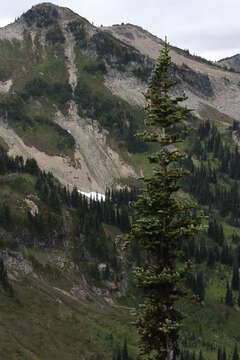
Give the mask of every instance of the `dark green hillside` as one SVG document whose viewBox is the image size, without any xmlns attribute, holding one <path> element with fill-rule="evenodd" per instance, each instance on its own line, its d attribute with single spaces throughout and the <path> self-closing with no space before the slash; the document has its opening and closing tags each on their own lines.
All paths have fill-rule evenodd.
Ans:
<svg viewBox="0 0 240 360">
<path fill-rule="evenodd" d="M 191 271 L 186 281 L 188 300 L 179 304 L 186 316 L 182 333 L 182 346 L 184 359 L 191 358 L 187 351 L 198 356 L 201 349 L 205 359 L 216 359 L 218 348 L 225 348 L 230 360 L 235 344 L 239 342 L 239 323 L 240 319 L 239 302 L 239 275 L 237 270 L 240 266 L 240 226 L 239 222 L 240 186 L 240 175 L 239 171 L 240 155 L 238 148 L 232 139 L 232 136 L 238 137 L 239 127 L 238 122 L 232 122 L 227 129 L 218 128 L 210 121 L 203 122 L 193 119 L 195 128 L 185 146 L 187 156 L 183 164 L 189 171 L 190 176 L 185 179 L 183 186 L 185 192 L 178 195 L 185 197 L 191 196 L 206 215 L 206 231 L 190 242 L 182 243 L 179 247 L 179 262 L 189 260 L 193 263 Z M 144 169 L 146 174 L 151 169 L 146 165 L 143 155 L 135 154 L 134 159 L 139 167 Z M 129 298 L 135 290 L 130 288 Z M 229 284 L 229 292 L 226 291 Z"/>
<path fill-rule="evenodd" d="M 55 358 L 76 360 L 83 356 L 87 359 L 112 359 L 112 354 L 122 347 L 126 338 L 128 339 L 128 351 L 130 356 L 136 358 L 136 336 L 131 327 L 130 323 L 131 319 L 127 310 L 119 306 L 111 307 L 104 303 L 92 303 L 88 301 L 79 301 L 53 288 L 51 284 L 40 277 L 36 279 L 27 277 L 11 282 L 18 297 L 18 302 L 11 298 L 5 293 L 0 284 L 0 310 L 1 314 L 0 331 L 0 357 L 7 360 L 20 359 L 38 359 L 51 360 Z M 71 285 L 69 279 L 65 279 L 65 286 Z"/>
<path fill-rule="evenodd" d="M 32 245 L 39 241 L 44 241 L 44 246 L 49 246 L 53 240 L 53 236 L 57 247 L 64 247 L 64 241 L 72 242 L 74 257 L 79 260 L 84 260 L 84 249 L 85 247 L 90 251 L 91 255 L 99 260 L 108 261 L 113 264 L 116 264 L 116 250 L 111 235 L 105 231 L 105 226 L 110 225 L 118 228 L 123 232 L 127 232 L 130 226 L 129 207 L 129 203 L 136 198 L 136 188 L 130 191 L 126 189 L 117 191 L 106 191 L 106 202 L 97 202 L 89 200 L 80 194 L 75 187 L 72 192 L 61 186 L 51 173 L 42 172 L 34 159 L 28 159 L 25 163 L 22 157 L 18 156 L 14 158 L 9 157 L 4 149 L 0 147 L 0 187 L 1 205 L 0 216 L 2 227 L 10 233 L 11 237 L 17 236 L 17 233 L 27 231 L 31 240 Z M 31 202 L 37 210 L 31 213 Z M 54 238 L 59 239 L 59 244 Z"/>
<path fill-rule="evenodd" d="M 136 336 L 130 335 L 131 329 L 125 320 L 126 308 L 120 318 L 114 308 L 100 311 L 97 305 L 90 305 L 84 302 L 75 306 L 76 300 L 57 293 L 52 286 L 65 289 L 68 293 L 73 280 L 80 274 L 65 274 L 54 267 L 44 266 L 46 256 L 45 251 L 32 249 L 33 240 L 51 252 L 57 248 L 60 253 L 65 254 L 77 264 L 87 279 L 99 286 L 105 286 L 97 268 L 98 262 L 106 262 L 117 275 L 121 269 L 113 240 L 114 236 L 129 229 L 128 203 L 136 198 L 136 192 L 108 192 L 106 204 L 86 201 L 75 190 L 70 194 L 59 186 L 58 182 L 51 176 L 41 172 L 34 161 L 28 161 L 25 165 L 21 158 L 11 159 L 1 150 L 1 164 L 0 195 L 3 200 L 0 211 L 1 231 L 5 233 L 5 241 L 1 241 L 1 247 L 20 251 L 23 243 L 28 248 L 26 255 L 33 264 L 35 271 L 42 280 L 38 285 L 34 279 L 28 278 L 33 290 L 29 292 L 26 278 L 22 279 L 20 283 L 10 280 L 21 304 L 2 293 L 2 309 L 6 306 L 11 306 L 13 313 L 10 320 L 15 324 L 14 328 L 18 329 L 22 315 L 26 320 L 26 329 L 31 329 L 36 320 L 39 326 L 35 327 L 36 341 L 30 344 L 28 331 L 21 332 L 21 340 L 17 333 L 11 341 L 2 336 L 3 348 L 14 356 L 31 352 L 45 359 L 47 354 L 38 352 L 39 331 L 49 354 L 56 353 L 56 347 L 45 337 L 46 331 L 41 330 L 46 320 L 39 320 L 38 314 L 41 308 L 51 315 L 48 321 L 48 333 L 55 333 L 55 343 L 62 342 L 73 359 L 78 353 L 78 345 L 68 348 L 67 328 L 71 328 L 71 334 L 86 352 L 87 359 L 97 352 L 110 357 L 117 345 L 121 346 L 127 333 L 130 351 L 132 355 L 136 354 Z M 181 259 L 191 259 L 193 263 L 192 271 L 186 283 L 189 295 L 187 302 L 178 305 L 187 313 L 182 334 L 182 348 L 191 352 L 202 350 L 205 359 L 215 359 L 218 348 L 224 346 L 229 357 L 238 338 L 238 327 L 240 314 L 237 309 L 239 294 L 237 289 L 236 268 L 240 258 L 240 228 L 235 216 L 239 184 L 238 167 L 231 166 L 239 156 L 231 140 L 232 128 L 221 134 L 216 127 L 207 122 L 200 125 L 191 138 L 188 145 L 189 153 L 185 166 L 191 170 L 191 175 L 185 184 L 186 190 L 196 198 L 208 217 L 208 230 L 193 242 L 181 245 Z M 38 206 L 39 212 L 38 216 L 31 216 L 27 204 L 23 202 L 26 197 Z M 216 196 L 224 188 L 228 206 L 222 207 Z M 136 293 L 130 282 L 129 292 L 123 303 L 128 303 Z M 93 314 L 93 322 L 79 314 L 86 305 L 89 314 Z M 31 311 L 26 316 L 26 309 L 33 294 L 40 300 L 30 306 Z M 218 157 L 218 153 L 223 146 L 227 159 L 228 168 L 224 168 L 224 156 Z M 2 329 L 9 329 L 9 317 L 5 314 L 1 325 Z M 109 335 L 121 333 L 119 340 L 114 340 L 114 346 L 109 344 Z M 106 323 L 103 334 L 98 332 L 97 327 L 104 317 Z M 52 307 L 45 302 L 54 302 L 59 297 L 63 303 Z M 232 292 L 231 298 L 227 300 L 227 283 Z M 84 333 L 79 332 L 79 327 L 87 327 Z M 92 255 L 92 259 L 86 258 L 86 250 Z M 71 243 L 66 246 L 65 236 Z M 137 248 L 134 255 L 139 257 Z M 122 330 L 126 325 L 129 330 Z M 62 320 L 66 324 L 63 329 Z M 211 197 L 204 196 L 207 192 Z"/>
<path fill-rule="evenodd" d="M 128 213 L 128 204 L 136 198 L 136 190 L 106 191 L 106 203 L 89 200 L 79 194 L 75 188 L 71 193 L 61 186 L 54 177 L 41 171 L 33 158 L 24 162 L 21 157 L 9 158 L 4 149 L 0 147 L 0 257 L 6 258 L 6 251 L 13 263 L 9 266 L 7 279 L 0 267 L 0 311 L 1 315 L 0 328 L 0 355 L 5 359 L 25 358 L 30 359 L 52 359 L 52 357 L 78 359 L 83 353 L 86 359 L 95 359 L 97 354 L 103 359 L 111 359 L 113 353 L 117 353 L 127 338 L 129 355 L 136 357 L 136 335 L 131 328 L 128 309 L 118 305 L 110 306 L 105 299 L 94 294 L 94 286 L 103 291 L 109 284 L 121 281 L 121 263 L 114 240 L 116 235 L 129 230 L 130 219 Z M 84 289 L 84 297 L 79 299 L 71 295 L 71 289 L 78 284 Z M 26 275 L 21 264 L 32 267 L 33 273 Z M 107 264 L 104 273 L 97 270 L 100 262 Z M 59 259 L 64 259 L 64 267 L 57 266 Z M 15 266 L 19 266 L 17 272 Z"/>
<path fill-rule="evenodd" d="M 240 315 L 238 305 L 239 291 L 238 274 L 240 249 L 239 206 L 239 191 L 240 187 L 239 176 L 239 165 L 240 155 L 238 149 L 232 140 L 232 133 L 237 125 L 230 126 L 226 131 L 221 132 L 211 123 L 207 121 L 199 125 L 188 145 L 188 156 L 185 163 L 191 174 L 185 183 L 185 190 L 193 195 L 203 209 L 208 218 L 208 228 L 205 234 L 189 244 L 181 244 L 182 258 L 193 261 L 192 274 L 189 275 L 186 285 L 194 295 L 195 300 L 183 306 L 187 316 L 183 333 L 183 346 L 194 351 L 202 349 L 205 358 L 214 359 L 218 348 L 225 347 L 229 356 L 233 350 L 234 344 L 240 340 L 238 334 Z M 229 285 L 229 294 L 226 293 Z"/>
</svg>

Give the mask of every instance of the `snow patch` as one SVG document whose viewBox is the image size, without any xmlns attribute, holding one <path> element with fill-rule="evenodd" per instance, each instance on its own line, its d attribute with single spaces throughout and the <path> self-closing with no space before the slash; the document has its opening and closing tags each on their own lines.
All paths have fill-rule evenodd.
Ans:
<svg viewBox="0 0 240 360">
<path fill-rule="evenodd" d="M 106 196 L 103 194 L 96 192 L 89 192 L 89 193 L 78 190 L 78 192 L 87 197 L 95 201 L 105 201 Z"/>
</svg>

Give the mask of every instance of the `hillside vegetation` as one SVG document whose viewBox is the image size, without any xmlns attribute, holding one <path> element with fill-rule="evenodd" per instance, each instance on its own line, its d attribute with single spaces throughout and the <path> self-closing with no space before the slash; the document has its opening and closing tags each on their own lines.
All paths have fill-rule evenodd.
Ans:
<svg viewBox="0 0 240 360">
<path fill-rule="evenodd" d="M 123 253 L 121 235 L 128 232 L 135 218 L 132 205 L 143 186 L 135 174 L 147 174 L 153 169 L 146 159 L 156 148 L 140 141 L 135 134 L 143 129 L 145 116 L 142 108 L 131 101 L 130 93 L 139 99 L 152 70 L 162 42 L 142 29 L 129 24 L 106 29 L 96 28 L 86 20 L 66 9 L 43 3 L 33 8 L 9 27 L 12 32 L 0 30 L 0 256 L 4 261 L 0 263 L 0 357 L 4 359 L 107 359 L 137 359 L 137 335 L 132 323 L 131 308 L 136 305 L 141 297 L 132 279 L 132 267 L 144 262 L 144 254 L 138 244 L 134 244 L 128 257 Z M 182 184 L 183 190 L 178 195 L 184 198 L 191 197 L 206 216 L 206 231 L 192 241 L 179 244 L 179 263 L 190 259 L 193 268 L 186 281 L 187 299 L 177 305 L 187 314 L 181 334 L 181 359 L 186 360 L 195 359 L 216 360 L 218 351 L 220 360 L 232 359 L 235 344 L 239 343 L 240 300 L 239 287 L 240 247 L 240 198 L 239 143 L 240 129 L 237 121 L 239 117 L 239 74 L 213 65 L 178 49 L 172 48 L 174 64 L 170 75 L 177 83 L 174 92 L 179 95 L 184 90 L 189 97 L 188 102 L 197 112 L 186 120 L 186 127 L 193 126 L 193 130 L 185 147 L 187 157 L 182 165 L 191 173 Z M 94 201 L 81 195 L 79 189 L 86 192 L 106 189 L 106 201 Z M 39 166 L 33 158 L 37 150 L 46 156 Z M 50 161 L 52 173 L 44 170 Z M 13 143 L 18 134 L 19 144 Z"/>
</svg>

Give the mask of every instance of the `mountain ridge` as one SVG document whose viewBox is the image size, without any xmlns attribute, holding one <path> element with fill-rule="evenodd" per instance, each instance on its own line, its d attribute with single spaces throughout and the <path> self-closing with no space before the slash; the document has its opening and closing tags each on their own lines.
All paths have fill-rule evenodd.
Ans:
<svg viewBox="0 0 240 360">
<path fill-rule="evenodd" d="M 218 62 L 220 66 L 224 66 L 227 69 L 232 69 L 236 71 L 236 72 L 240 72 L 240 54 L 235 54 L 235 55 L 219 60 Z"/>
<path fill-rule="evenodd" d="M 86 85 L 92 82 L 91 96 L 84 106 L 94 101 L 92 107 L 95 108 L 94 81 L 99 84 L 99 97 L 102 88 L 107 96 L 106 102 L 114 102 L 122 101 L 132 108 L 144 106 L 144 92 L 147 86 L 147 80 L 150 75 L 160 51 L 163 41 L 142 28 L 131 24 L 115 25 L 111 27 L 95 27 L 86 19 L 66 8 L 49 3 L 43 3 L 34 6 L 20 17 L 16 22 L 0 29 L 0 39 L 9 40 L 9 57 L 18 46 L 19 52 L 24 44 L 30 56 L 36 64 L 28 70 L 22 62 L 15 72 L 9 69 L 9 75 L 5 75 L 0 82 L 0 95 L 8 97 L 25 82 L 25 78 L 48 76 L 47 82 L 59 81 L 61 72 L 56 72 L 55 79 L 51 79 L 52 75 L 38 69 L 38 62 L 44 63 L 47 55 L 49 63 L 55 61 L 64 74 L 64 87 L 68 83 L 72 90 L 64 110 L 51 100 L 51 118 L 70 135 L 75 133 L 75 166 L 70 159 L 59 158 L 60 163 L 55 165 L 55 160 L 47 154 L 41 155 L 42 147 L 37 159 L 44 170 L 52 171 L 64 185 L 68 182 L 71 187 L 76 186 L 84 191 L 97 191 L 104 192 L 105 187 L 131 177 L 135 178 L 138 175 L 131 155 L 118 147 L 119 135 L 113 140 L 109 123 L 112 114 L 105 115 L 108 105 L 100 116 L 99 110 L 82 109 L 79 113 L 82 101 L 80 97 L 76 101 L 76 94 L 79 89 L 79 84 L 84 77 L 81 91 L 85 94 Z M 188 97 L 186 104 L 195 110 L 197 117 L 212 115 L 213 111 L 222 113 L 223 126 L 229 123 L 229 118 L 238 119 L 240 95 L 239 87 L 240 74 L 231 72 L 192 56 L 184 50 L 171 47 L 171 55 L 174 63 L 173 76 L 179 81 L 174 91 L 179 94 L 185 92 Z M 9 146 L 9 152 L 13 155 L 37 156 L 36 151 L 25 147 L 33 144 L 23 139 L 23 145 L 14 151 L 8 133 L 16 129 L 4 129 L 0 132 Z M 120 131 L 127 133 L 127 129 L 133 121 L 124 120 L 124 109 L 118 118 Z M 108 125 L 102 124 L 99 120 L 103 115 L 108 118 Z M 36 100 L 43 108 L 42 100 L 36 96 Z M 24 135 L 22 130 L 15 135 L 20 136 Z M 85 142 L 78 142 L 80 138 L 89 140 Z M 101 170 L 96 174 L 97 163 Z M 98 105 L 102 108 L 100 96 Z M 137 131 L 137 122 L 133 131 Z M 0 79 L 1 77 L 1 61 L 0 63 Z M 19 79 L 21 73 L 26 74 Z M 70 181 L 72 177 L 77 181 Z M 43 156 L 46 160 L 40 160 Z"/>
</svg>

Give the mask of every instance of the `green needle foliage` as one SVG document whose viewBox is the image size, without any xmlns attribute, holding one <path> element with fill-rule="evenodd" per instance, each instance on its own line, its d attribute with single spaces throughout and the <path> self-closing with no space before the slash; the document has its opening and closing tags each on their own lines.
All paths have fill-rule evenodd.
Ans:
<svg viewBox="0 0 240 360">
<path fill-rule="evenodd" d="M 145 141 L 159 143 L 159 151 L 149 157 L 149 161 L 155 165 L 151 176 L 144 178 L 145 188 L 135 205 L 137 221 L 132 228 L 129 238 L 131 244 L 139 242 L 145 254 L 144 264 L 136 269 L 135 274 L 137 285 L 142 290 L 144 297 L 144 303 L 138 307 L 136 323 L 140 337 L 140 358 L 154 359 L 158 360 L 175 359 L 179 352 L 179 330 L 183 316 L 176 307 L 176 301 L 183 296 L 183 278 L 187 270 L 187 266 L 180 270 L 176 264 L 179 244 L 187 238 L 191 239 L 201 228 L 201 216 L 196 215 L 195 205 L 179 196 L 180 182 L 186 173 L 180 165 L 184 155 L 175 144 L 183 142 L 188 132 L 184 125 L 184 121 L 191 110 L 178 104 L 186 100 L 185 96 L 172 97 L 169 92 L 174 83 L 171 79 L 171 59 L 169 55 L 169 46 L 166 41 L 157 64 L 151 79 L 146 97 L 146 112 L 147 116 L 145 133 L 141 134 Z"/>
</svg>

